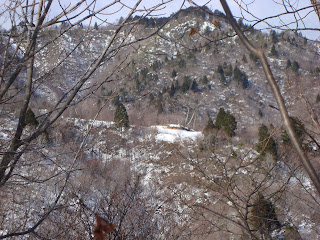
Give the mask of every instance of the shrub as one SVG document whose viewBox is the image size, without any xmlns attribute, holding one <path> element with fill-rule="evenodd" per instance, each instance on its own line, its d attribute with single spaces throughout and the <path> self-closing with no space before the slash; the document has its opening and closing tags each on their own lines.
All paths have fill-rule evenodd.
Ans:
<svg viewBox="0 0 320 240">
<path fill-rule="evenodd" d="M 206 75 L 205 74 L 201 80 L 202 85 L 203 84 L 207 84 L 209 81 Z"/>
<path fill-rule="evenodd" d="M 274 206 L 270 200 L 266 200 L 263 195 L 259 193 L 254 203 L 253 204 L 251 211 L 251 215 L 250 222 L 254 229 L 259 231 L 261 235 L 265 235 L 265 234 L 269 235 L 271 230 L 281 226 L 281 225 L 277 218 L 274 208 Z"/>
<path fill-rule="evenodd" d="M 39 123 L 36 118 L 34 112 L 30 109 L 32 108 L 28 108 L 25 115 L 24 124 L 26 125 L 33 126 L 37 126 Z"/>
</svg>

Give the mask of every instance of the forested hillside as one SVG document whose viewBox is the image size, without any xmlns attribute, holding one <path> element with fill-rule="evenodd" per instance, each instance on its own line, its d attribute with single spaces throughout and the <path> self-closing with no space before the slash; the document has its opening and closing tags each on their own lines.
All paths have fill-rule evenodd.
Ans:
<svg viewBox="0 0 320 240">
<path fill-rule="evenodd" d="M 178 11 L 170 16 L 152 16 L 152 8 L 137 11 L 138 5 L 130 8 L 130 14 L 111 24 L 85 24 L 68 16 L 69 12 L 65 11 L 60 18 L 48 18 L 45 6 L 50 8 L 49 1 L 35 1 L 34 6 L 24 6 L 21 15 L 26 18 L 8 30 L 1 30 L 0 112 L 0 239 L 298 239 L 320 239 L 319 195 L 303 165 L 280 114 L 280 110 L 266 77 L 262 62 L 244 46 L 225 14 L 221 11 L 195 5 Z M 318 119 L 320 112 L 320 43 L 309 39 L 297 31 L 260 30 L 239 17 L 236 24 L 252 44 L 264 52 L 289 114 L 291 123 L 305 154 L 312 164 L 316 173 L 320 172 L 319 154 L 320 130 Z M 37 4 L 43 4 L 38 16 L 34 13 Z"/>
</svg>

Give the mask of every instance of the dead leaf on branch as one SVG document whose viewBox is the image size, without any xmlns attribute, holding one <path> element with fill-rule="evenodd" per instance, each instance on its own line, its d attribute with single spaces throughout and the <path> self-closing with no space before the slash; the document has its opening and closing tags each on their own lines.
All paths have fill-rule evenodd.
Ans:
<svg viewBox="0 0 320 240">
<path fill-rule="evenodd" d="M 108 234 L 115 230 L 116 226 L 115 224 L 110 223 L 106 220 L 102 218 L 98 215 L 96 215 L 97 226 L 96 227 L 93 232 L 94 237 L 99 240 L 104 240 L 107 234 Z"/>
<path fill-rule="evenodd" d="M 189 37 L 190 36 L 194 35 L 197 31 L 197 28 L 191 28 L 189 33 Z"/>
</svg>

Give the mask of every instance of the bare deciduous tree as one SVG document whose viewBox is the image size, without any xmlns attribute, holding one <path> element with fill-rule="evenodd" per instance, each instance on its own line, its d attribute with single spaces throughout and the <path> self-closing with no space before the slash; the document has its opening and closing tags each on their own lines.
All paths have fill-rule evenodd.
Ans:
<svg viewBox="0 0 320 240">
<path fill-rule="evenodd" d="M 36 0 L 32 1 L 6 1 L 2 6 L 3 10 L 2 15 L 8 18 L 11 24 L 10 30 L 2 32 L 1 43 L 1 61 L 0 94 L 1 114 L 7 122 L 8 140 L 1 143 L 0 178 L 1 196 L 12 196 L 13 191 L 20 191 L 18 185 L 28 185 L 30 193 L 36 191 L 41 191 L 46 188 L 44 184 L 51 184 L 57 186 L 45 202 L 46 207 L 34 206 L 23 216 L 17 212 L 14 217 L 5 216 L 11 223 L 12 229 L 1 229 L 0 239 L 31 234 L 38 236 L 37 229 L 54 212 L 64 208 L 62 199 L 73 173 L 77 171 L 77 163 L 84 149 L 82 144 L 68 142 L 71 148 L 59 149 L 66 154 L 69 150 L 77 153 L 72 157 L 65 155 L 71 162 L 66 165 L 56 156 L 45 155 L 41 150 L 44 146 L 35 141 L 41 136 L 45 135 L 48 141 L 52 141 L 48 135 L 50 128 L 57 124 L 64 113 L 97 91 L 102 84 L 111 81 L 114 74 L 126 66 L 125 61 L 128 55 L 124 50 L 137 43 L 157 33 L 161 27 L 154 30 L 143 36 L 137 35 L 138 30 L 137 25 L 138 21 L 151 14 L 156 14 L 168 1 L 156 4 L 147 9 L 140 6 L 141 0 L 133 2 L 128 5 L 119 0 L 106 3 L 98 8 L 97 0 L 90 2 L 83 0 L 65 6 L 61 1 L 46 0 Z M 93 41 L 90 35 L 93 30 L 89 27 L 81 28 L 86 21 L 92 22 L 96 19 L 109 26 L 108 34 L 103 49 L 93 56 L 91 61 L 82 65 L 80 77 L 69 82 L 65 92 L 57 94 L 58 98 L 53 101 L 49 94 L 47 99 L 40 100 L 44 111 L 32 111 L 34 101 L 38 101 L 37 96 L 37 90 L 59 82 L 54 83 L 55 79 L 72 60 L 72 55 L 81 47 L 85 47 L 88 40 Z M 119 64 L 112 67 L 101 83 L 90 82 L 97 70 L 112 63 L 116 56 L 123 56 Z M 123 10 L 128 14 L 119 24 L 108 23 L 108 16 Z M 73 34 L 78 34 L 78 43 L 71 46 L 61 46 L 61 40 Z M 38 69 L 39 63 L 43 59 L 54 62 L 46 69 Z M 33 201 L 31 196 L 27 204 L 20 203 L 26 209 Z M 46 171 L 41 167 L 47 161 L 50 170 Z M 67 132 L 63 130 L 62 133 L 67 139 L 74 138 L 74 135 L 66 136 Z M 57 9 L 52 13 L 54 5 L 60 7 L 60 12 L 55 14 Z M 132 20 L 132 16 L 139 13 L 140 17 L 136 20 Z M 37 214 L 32 214 L 31 209 L 37 209 Z M 22 217 L 25 224 L 18 224 Z M 34 186 L 43 184 L 43 188 Z M 33 160 L 32 155 L 39 158 Z M 18 120 L 14 118 L 18 113 Z M 99 29 L 96 23 L 95 30 Z"/>
</svg>

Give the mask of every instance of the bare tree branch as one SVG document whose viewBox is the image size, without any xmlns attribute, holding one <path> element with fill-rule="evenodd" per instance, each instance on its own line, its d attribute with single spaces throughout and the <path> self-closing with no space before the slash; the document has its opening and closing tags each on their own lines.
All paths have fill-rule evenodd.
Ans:
<svg viewBox="0 0 320 240">
<path fill-rule="evenodd" d="M 241 41 L 250 53 L 254 54 L 260 61 L 265 74 L 271 88 L 274 96 L 277 102 L 285 128 L 298 154 L 305 169 L 312 181 L 315 187 L 320 195 L 320 179 L 310 161 L 306 155 L 301 145 L 292 125 L 292 122 L 290 118 L 282 96 L 278 86 L 271 71 L 270 66 L 266 57 L 262 49 L 255 48 L 245 36 L 239 27 L 234 18 L 226 1 L 224 0 L 220 0 L 225 12 L 228 19 L 234 30 L 235 30 Z"/>
</svg>

